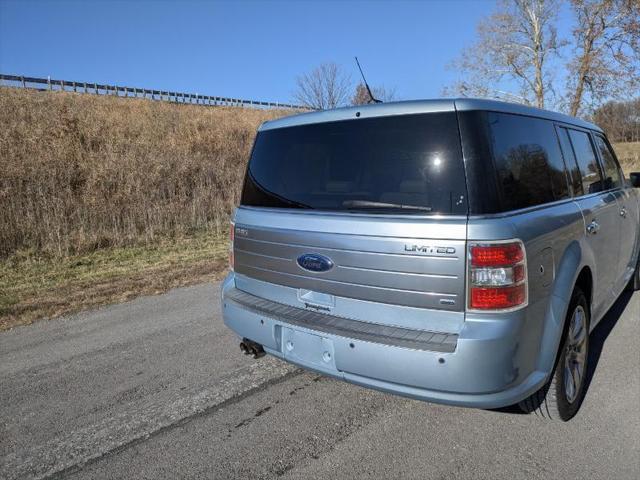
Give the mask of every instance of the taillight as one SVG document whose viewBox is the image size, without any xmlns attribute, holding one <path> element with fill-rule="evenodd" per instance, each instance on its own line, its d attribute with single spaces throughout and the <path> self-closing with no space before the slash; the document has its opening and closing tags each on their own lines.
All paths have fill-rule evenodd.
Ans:
<svg viewBox="0 0 640 480">
<path fill-rule="evenodd" d="M 514 309 L 525 306 L 527 302 L 527 278 L 525 249 L 521 240 L 496 243 L 472 243 L 469 247 L 469 265 L 468 272 L 469 284 L 468 305 L 471 310 L 503 310 Z"/>
<path fill-rule="evenodd" d="M 231 221 L 230 228 L 230 234 L 229 255 L 229 267 L 232 272 L 234 269 L 234 242 L 235 228 L 235 224 Z"/>
<path fill-rule="evenodd" d="M 471 255 L 472 265 L 480 267 L 489 266 L 489 267 L 496 266 L 511 265 L 520 262 L 524 260 L 524 252 L 521 243 L 505 243 L 507 244 L 485 245 L 471 245 Z"/>
</svg>

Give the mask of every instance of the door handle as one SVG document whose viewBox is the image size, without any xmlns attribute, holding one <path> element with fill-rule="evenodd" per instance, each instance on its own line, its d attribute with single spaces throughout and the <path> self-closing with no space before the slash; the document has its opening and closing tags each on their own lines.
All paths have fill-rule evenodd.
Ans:
<svg viewBox="0 0 640 480">
<path fill-rule="evenodd" d="M 586 228 L 587 233 L 592 234 L 597 234 L 600 228 L 600 226 L 594 219 Z"/>
<path fill-rule="evenodd" d="M 620 216 L 624 218 L 626 218 L 627 214 L 627 210 L 626 207 L 622 207 L 620 211 Z"/>
</svg>

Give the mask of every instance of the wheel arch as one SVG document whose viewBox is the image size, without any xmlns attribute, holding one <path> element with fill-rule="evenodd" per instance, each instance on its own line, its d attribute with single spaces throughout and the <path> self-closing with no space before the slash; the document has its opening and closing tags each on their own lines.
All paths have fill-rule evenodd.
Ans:
<svg viewBox="0 0 640 480">
<path fill-rule="evenodd" d="M 578 287 L 582 290 L 586 297 L 589 308 L 590 309 L 592 308 L 593 294 L 593 276 L 591 268 L 587 265 L 584 265 L 580 271 L 576 279 L 574 287 Z"/>
<path fill-rule="evenodd" d="M 544 326 L 538 361 L 538 369 L 544 372 L 547 378 L 552 374 L 565 326 L 567 313 L 573 292 L 576 286 L 580 287 L 587 297 L 587 302 L 591 310 L 593 300 L 594 282 L 593 270 L 594 261 L 592 253 L 584 250 L 579 241 L 573 241 L 566 248 L 557 264 L 555 277 L 544 320 Z"/>
</svg>

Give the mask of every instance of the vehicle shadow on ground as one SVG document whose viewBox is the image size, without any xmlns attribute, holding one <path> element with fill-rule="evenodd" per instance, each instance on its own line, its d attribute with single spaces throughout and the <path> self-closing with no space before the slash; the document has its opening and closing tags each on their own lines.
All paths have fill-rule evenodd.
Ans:
<svg viewBox="0 0 640 480">
<path fill-rule="evenodd" d="M 588 395 L 589 389 L 597 368 L 606 341 L 624 312 L 633 295 L 634 292 L 624 291 L 591 333 L 589 341 L 588 365 L 585 380 L 585 397 Z M 492 410 L 503 413 L 520 414 L 527 415 L 527 413 L 522 411 L 517 405 Z"/>
<path fill-rule="evenodd" d="M 600 357 L 607 339 L 624 312 L 634 293 L 629 291 L 624 291 L 591 333 L 589 343 L 588 366 L 585 379 L 585 396 L 588 395 L 589 388 L 594 375 L 597 368 Z"/>
</svg>

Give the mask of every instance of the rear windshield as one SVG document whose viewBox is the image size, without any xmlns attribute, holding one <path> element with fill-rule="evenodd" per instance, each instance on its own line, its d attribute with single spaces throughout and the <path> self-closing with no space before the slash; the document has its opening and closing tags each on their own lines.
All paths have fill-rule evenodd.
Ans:
<svg viewBox="0 0 640 480">
<path fill-rule="evenodd" d="M 248 168 L 241 200 L 241 205 L 277 208 L 298 208 L 365 213 L 447 214 L 467 214 L 465 176 L 455 112 L 445 112 L 348 120 L 267 130 L 258 133 Z"/>
</svg>

